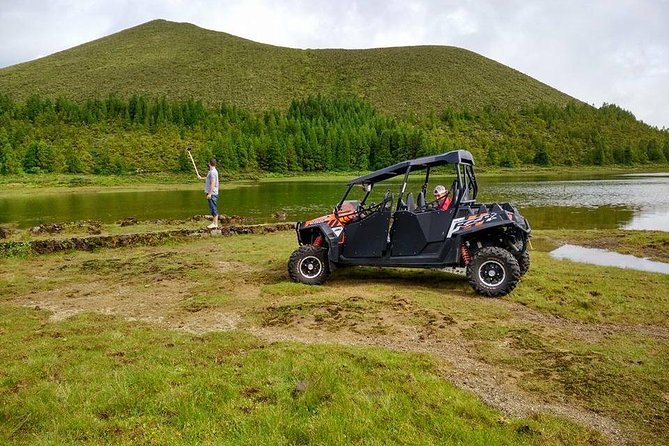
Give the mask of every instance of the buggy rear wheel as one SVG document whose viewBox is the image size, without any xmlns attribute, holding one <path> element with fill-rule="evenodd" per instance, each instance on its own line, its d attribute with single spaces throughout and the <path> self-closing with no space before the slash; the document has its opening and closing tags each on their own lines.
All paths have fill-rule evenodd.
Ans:
<svg viewBox="0 0 669 446">
<path fill-rule="evenodd" d="M 474 256 L 472 260 L 467 267 L 467 277 L 470 284 L 475 291 L 480 294 L 489 297 L 498 297 L 503 296 L 511 292 L 516 286 L 521 276 L 521 269 L 517 260 L 509 251 L 499 247 L 486 247 L 479 250 Z"/>
<path fill-rule="evenodd" d="M 514 256 L 518 263 L 520 268 L 520 272 L 521 276 L 525 275 L 528 271 L 530 267 L 530 258 L 528 250 L 523 252 L 519 254 L 515 255 Z"/>
<path fill-rule="evenodd" d="M 288 271 L 291 279 L 297 282 L 314 285 L 323 283 L 330 275 L 329 263 L 327 257 L 327 249 L 309 245 L 305 245 L 300 247 L 291 254 L 288 264 Z"/>
</svg>

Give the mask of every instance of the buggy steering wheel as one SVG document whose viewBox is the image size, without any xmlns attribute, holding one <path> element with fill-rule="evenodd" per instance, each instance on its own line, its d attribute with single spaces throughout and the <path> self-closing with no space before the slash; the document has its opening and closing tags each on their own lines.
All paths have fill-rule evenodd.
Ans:
<svg viewBox="0 0 669 446">
<path fill-rule="evenodd" d="M 393 195 L 389 190 L 385 193 L 384 198 L 379 204 L 373 203 L 366 207 L 361 205 L 358 210 L 358 215 L 363 218 L 381 210 L 385 209 L 386 206 L 393 201 Z"/>
</svg>

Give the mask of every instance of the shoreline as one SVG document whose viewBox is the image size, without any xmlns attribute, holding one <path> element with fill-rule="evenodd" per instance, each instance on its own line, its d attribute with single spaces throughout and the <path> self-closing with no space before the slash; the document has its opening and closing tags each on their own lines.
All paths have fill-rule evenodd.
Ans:
<svg viewBox="0 0 669 446">
<path fill-rule="evenodd" d="M 201 182 L 191 174 L 177 173 L 149 173 L 145 174 L 112 175 L 76 174 L 36 174 L 0 175 L 0 197 L 31 194 L 38 190 L 40 194 L 61 193 L 66 189 L 68 193 L 103 192 L 197 190 L 201 188 Z M 533 176 L 549 179 L 562 179 L 566 176 L 576 178 L 586 176 L 604 176 L 647 173 L 669 173 L 669 164 L 637 166 L 614 166 L 598 167 L 594 166 L 549 168 L 544 167 L 477 169 L 477 178 L 502 178 L 516 176 Z M 323 172 L 309 173 L 299 172 L 283 175 L 253 172 L 249 173 L 237 173 L 227 177 L 223 171 L 221 177 L 221 189 L 228 190 L 263 183 L 286 182 L 343 182 L 366 173 L 365 172 Z"/>
</svg>

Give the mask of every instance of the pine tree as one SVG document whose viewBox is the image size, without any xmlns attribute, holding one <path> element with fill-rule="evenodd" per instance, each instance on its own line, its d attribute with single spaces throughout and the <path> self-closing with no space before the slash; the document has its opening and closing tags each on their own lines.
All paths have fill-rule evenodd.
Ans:
<svg viewBox="0 0 669 446">
<path fill-rule="evenodd" d="M 70 142 L 64 150 L 65 172 L 76 174 L 81 174 L 90 173 L 90 167 L 92 163 L 91 155 L 85 150 L 75 146 Z"/>
<path fill-rule="evenodd" d="M 290 134 L 286 141 L 286 151 L 285 149 L 286 157 L 286 163 L 288 171 L 295 172 L 301 170 L 301 167 L 298 161 L 294 143 L 294 138 Z"/>
<path fill-rule="evenodd" d="M 23 166 L 26 172 L 32 173 L 47 172 L 52 172 L 56 170 L 56 154 L 51 145 L 43 141 L 34 141 L 28 146 L 23 162 Z"/>
<path fill-rule="evenodd" d="M 267 151 L 267 164 L 269 172 L 285 173 L 287 170 L 287 163 L 285 154 L 277 144 L 271 144 Z"/>
<path fill-rule="evenodd" d="M 6 130 L 0 127 L 0 174 L 15 174 L 23 172 L 20 158 L 17 152 L 11 144 Z"/>
<path fill-rule="evenodd" d="M 652 139 L 647 142 L 646 147 L 646 151 L 649 162 L 656 163 L 662 163 L 667 161 L 661 149 L 656 140 Z"/>
<path fill-rule="evenodd" d="M 185 150 L 179 150 L 179 153 L 177 161 L 177 172 L 191 172 L 193 168 L 190 159 L 187 154 Z"/>
</svg>

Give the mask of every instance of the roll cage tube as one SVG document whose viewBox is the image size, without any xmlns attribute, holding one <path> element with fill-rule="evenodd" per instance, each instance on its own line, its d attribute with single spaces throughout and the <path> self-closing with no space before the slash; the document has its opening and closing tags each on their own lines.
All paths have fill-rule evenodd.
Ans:
<svg viewBox="0 0 669 446">
<path fill-rule="evenodd" d="M 462 172 L 462 166 L 459 162 L 456 166 L 456 180 L 457 188 L 454 192 L 454 194 L 457 190 L 457 196 L 454 196 L 453 199 L 454 204 L 459 205 L 465 189 L 464 184 L 464 176 Z"/>
<path fill-rule="evenodd" d="M 478 191 L 478 187 L 474 171 L 472 165 L 465 165 L 465 171 L 469 180 L 469 182 L 468 186 L 470 189 L 472 193 L 470 199 L 475 200 L 477 197 Z"/>
<path fill-rule="evenodd" d="M 463 200 L 462 199 L 467 193 L 467 200 L 464 201 L 475 201 L 478 193 L 478 187 L 472 165 L 464 164 L 457 164 L 456 167 L 457 184 L 459 189 L 458 194 L 454 199 L 459 205 Z"/>
<path fill-rule="evenodd" d="M 407 166 L 407 167 L 399 193 L 398 201 L 397 202 L 396 211 L 399 211 L 400 205 L 402 203 L 403 195 L 405 191 L 408 180 L 409 175 L 411 171 L 411 165 Z"/>
<path fill-rule="evenodd" d="M 371 193 L 373 189 L 374 185 L 370 183 L 370 188 L 368 192 L 367 190 L 360 203 L 361 206 L 365 204 L 367 199 Z"/>
<path fill-rule="evenodd" d="M 428 195 L 427 194 L 427 189 L 429 181 L 430 170 L 431 170 L 430 166 L 429 165 L 426 169 L 426 174 L 424 183 L 421 189 L 423 193 L 424 196 Z"/>
<path fill-rule="evenodd" d="M 349 185 L 341 199 L 335 208 L 335 212 L 341 209 L 342 204 L 343 204 L 347 197 L 353 187 L 353 185 Z"/>
</svg>

